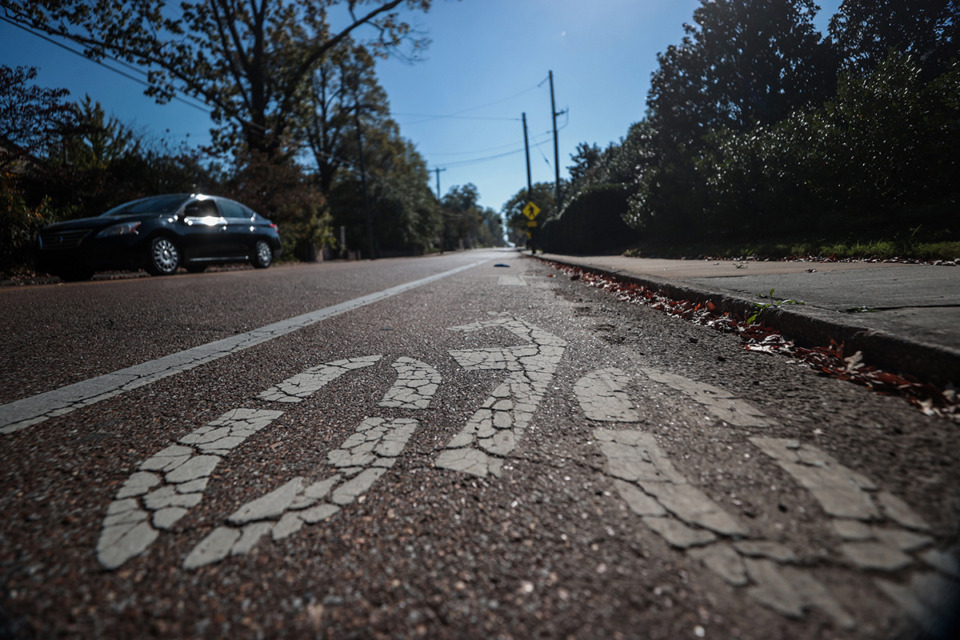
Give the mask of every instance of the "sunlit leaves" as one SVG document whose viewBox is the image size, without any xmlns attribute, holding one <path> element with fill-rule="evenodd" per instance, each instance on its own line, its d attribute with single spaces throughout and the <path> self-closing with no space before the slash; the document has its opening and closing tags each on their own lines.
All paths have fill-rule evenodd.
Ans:
<svg viewBox="0 0 960 640">
<path fill-rule="evenodd" d="M 686 35 L 679 46 L 671 46 L 659 56 L 659 69 L 654 73 L 648 98 L 652 121 L 660 136 L 674 142 L 696 143 L 708 131 L 723 127 L 739 131 L 778 121 L 795 108 L 822 96 L 831 69 L 825 66 L 825 46 L 812 24 L 817 6 L 810 0 L 707 0 L 694 12 L 694 25 L 685 25 Z"/>
<path fill-rule="evenodd" d="M 352 0 L 347 3 L 353 19 L 333 32 L 328 17 L 329 8 L 346 3 L 333 0 L 184 0 L 174 7 L 162 0 L 130 0 L 120 3 L 110 0 L 0 0 L 0 4 L 15 20 L 80 43 L 91 57 L 111 56 L 139 65 L 149 72 L 149 94 L 163 102 L 183 91 L 213 108 L 213 121 L 219 125 L 214 141 L 221 151 L 235 150 L 237 143 L 276 156 L 288 153 L 293 135 L 290 130 L 301 102 L 308 94 L 311 73 L 327 52 L 352 34 L 366 33 L 374 50 L 385 51 L 409 39 L 410 29 L 395 10 L 405 4 L 409 9 L 428 10 L 431 0 Z"/>
</svg>

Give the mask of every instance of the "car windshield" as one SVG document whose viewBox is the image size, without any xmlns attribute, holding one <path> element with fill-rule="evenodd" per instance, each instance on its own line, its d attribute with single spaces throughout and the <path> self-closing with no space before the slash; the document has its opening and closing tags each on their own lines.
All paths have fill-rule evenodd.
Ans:
<svg viewBox="0 0 960 640">
<path fill-rule="evenodd" d="M 140 199 L 120 205 L 104 213 L 101 217 L 109 217 L 143 213 L 174 213 L 179 207 L 189 196 L 186 194 L 171 194 L 149 197 Z"/>
</svg>

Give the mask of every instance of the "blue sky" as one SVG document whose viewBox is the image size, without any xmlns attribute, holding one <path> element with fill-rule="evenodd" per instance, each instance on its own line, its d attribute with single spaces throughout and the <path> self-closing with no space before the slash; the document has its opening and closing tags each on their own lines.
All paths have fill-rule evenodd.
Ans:
<svg viewBox="0 0 960 640">
<path fill-rule="evenodd" d="M 409 19 L 433 41 L 420 62 L 410 63 L 392 59 L 378 64 L 378 73 L 403 136 L 415 143 L 431 169 L 439 168 L 442 194 L 454 185 L 472 183 L 478 186 L 482 205 L 499 210 L 526 182 L 521 113 L 527 113 L 533 182 L 554 180 L 548 73 L 553 70 L 557 110 L 567 112 L 558 118 L 561 177 L 578 143 L 586 142 L 604 147 L 625 135 L 629 126 L 643 117 L 651 73 L 657 68 L 656 54 L 682 39 L 684 22 L 689 22 L 700 0 L 436 0 L 429 14 L 410 14 Z M 176 102 L 160 106 L 142 94 L 143 86 L 0 21 L 0 64 L 39 66 L 38 84 L 66 88 L 77 101 L 88 94 L 119 120 L 148 136 L 167 139 L 171 143 L 200 144 L 208 139 L 209 117 L 201 110 Z M 821 0 L 817 24 L 823 29 L 841 0 Z M 436 189 L 435 174 L 431 174 L 430 187 Z"/>
</svg>

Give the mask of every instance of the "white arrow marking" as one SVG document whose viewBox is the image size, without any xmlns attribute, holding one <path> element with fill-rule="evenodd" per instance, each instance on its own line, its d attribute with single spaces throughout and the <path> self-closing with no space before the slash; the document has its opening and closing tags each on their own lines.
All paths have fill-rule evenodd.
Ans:
<svg viewBox="0 0 960 640">
<path fill-rule="evenodd" d="M 566 346 L 563 340 L 517 319 L 503 316 L 497 318 L 451 329 L 456 331 L 471 332 L 492 328 L 504 328 L 528 344 L 513 347 L 450 351 L 451 355 L 467 370 L 505 370 L 509 374 L 472 417 L 462 431 L 449 442 L 446 449 L 437 459 L 435 466 L 482 476 L 490 473 L 499 477 L 502 467 L 502 460 L 514 450 L 543 398 Z"/>
</svg>

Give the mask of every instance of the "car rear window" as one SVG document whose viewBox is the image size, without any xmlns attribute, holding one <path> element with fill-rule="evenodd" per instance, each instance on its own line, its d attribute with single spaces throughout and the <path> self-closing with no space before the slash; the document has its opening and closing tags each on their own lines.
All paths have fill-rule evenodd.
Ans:
<svg viewBox="0 0 960 640">
<path fill-rule="evenodd" d="M 239 203 L 221 197 L 218 202 L 225 218 L 238 218 L 247 219 L 251 217 L 251 212 L 245 207 Z"/>
</svg>

